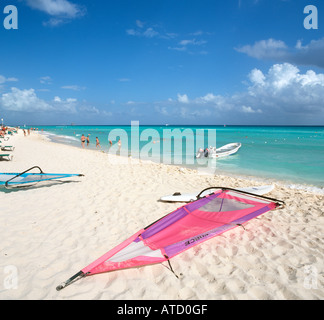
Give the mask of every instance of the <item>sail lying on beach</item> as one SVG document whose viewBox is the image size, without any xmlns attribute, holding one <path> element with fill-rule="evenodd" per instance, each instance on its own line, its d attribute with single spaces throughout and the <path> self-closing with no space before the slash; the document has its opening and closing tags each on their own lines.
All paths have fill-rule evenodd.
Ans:
<svg viewBox="0 0 324 320">
<path fill-rule="evenodd" d="M 82 277 L 99 273 L 163 262 L 196 245 L 218 235 L 264 213 L 284 205 L 283 201 L 261 196 L 257 196 L 250 193 L 227 188 L 217 188 L 218 189 L 209 195 L 202 198 L 189 204 L 183 206 L 172 212 L 146 227 L 142 229 L 126 240 L 83 269 L 65 282 L 58 286 L 56 290 L 60 290 Z M 205 189 L 200 194 L 207 190 Z"/>
<path fill-rule="evenodd" d="M 15 187 L 26 187 L 42 181 L 57 180 L 70 177 L 83 176 L 82 174 L 74 174 L 52 173 L 45 173 L 37 166 L 35 166 L 21 173 L 0 173 L 0 187 L 12 188 Z M 34 169 L 38 169 L 41 171 L 38 173 L 30 173 L 30 171 Z"/>
</svg>

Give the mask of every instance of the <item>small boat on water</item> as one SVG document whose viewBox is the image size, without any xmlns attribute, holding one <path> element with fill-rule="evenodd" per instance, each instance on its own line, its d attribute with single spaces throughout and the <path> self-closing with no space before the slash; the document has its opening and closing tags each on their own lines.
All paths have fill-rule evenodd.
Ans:
<svg viewBox="0 0 324 320">
<path fill-rule="evenodd" d="M 204 150 L 200 148 L 196 154 L 196 158 L 201 158 L 205 157 L 212 158 L 218 158 L 228 156 L 234 154 L 238 151 L 241 146 L 241 143 L 231 143 L 223 146 L 219 148 L 213 147 L 209 147 Z"/>
</svg>

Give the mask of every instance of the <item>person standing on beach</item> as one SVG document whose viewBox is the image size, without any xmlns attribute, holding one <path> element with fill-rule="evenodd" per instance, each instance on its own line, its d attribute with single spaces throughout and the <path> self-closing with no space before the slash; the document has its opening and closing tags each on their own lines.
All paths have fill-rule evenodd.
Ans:
<svg viewBox="0 0 324 320">
<path fill-rule="evenodd" d="M 86 139 L 84 135 L 85 134 L 82 134 L 81 139 L 81 145 L 83 149 L 85 146 L 85 139 Z"/>
<path fill-rule="evenodd" d="M 87 141 L 87 146 L 88 146 L 90 142 L 89 138 L 90 134 L 89 133 L 86 139 Z"/>
</svg>

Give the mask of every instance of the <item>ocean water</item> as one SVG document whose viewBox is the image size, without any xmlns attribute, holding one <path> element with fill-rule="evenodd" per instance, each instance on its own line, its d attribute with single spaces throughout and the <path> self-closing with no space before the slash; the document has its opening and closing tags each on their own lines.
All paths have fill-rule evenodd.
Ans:
<svg viewBox="0 0 324 320">
<path fill-rule="evenodd" d="M 149 159 L 153 161 L 192 167 L 215 172 L 217 174 L 224 173 L 244 177 L 258 177 L 262 179 L 277 180 L 292 184 L 306 185 L 324 188 L 324 126 L 189 126 L 144 126 L 134 123 L 129 126 L 38 126 L 39 131 L 53 141 L 81 147 L 80 139 L 82 134 L 86 136 L 90 133 L 90 144 L 86 147 L 96 149 L 95 137 L 99 138 L 102 150 L 108 153 Z M 231 142 L 239 142 L 243 145 L 236 154 L 225 158 L 204 160 L 200 162 L 195 159 L 196 150 L 210 146 L 220 147 Z M 121 139 L 121 148 L 119 148 L 117 142 Z M 112 144 L 107 140 L 111 140 Z"/>
</svg>

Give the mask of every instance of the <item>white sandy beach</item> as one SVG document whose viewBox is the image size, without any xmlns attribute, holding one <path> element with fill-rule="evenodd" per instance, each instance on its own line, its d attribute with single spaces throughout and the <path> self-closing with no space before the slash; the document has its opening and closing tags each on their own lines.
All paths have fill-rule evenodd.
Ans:
<svg viewBox="0 0 324 320">
<path fill-rule="evenodd" d="M 177 191 L 191 192 L 211 186 L 238 187 L 267 184 L 262 182 L 217 175 L 201 175 L 193 170 L 149 162 L 143 162 L 111 156 L 97 150 L 90 150 L 49 142 L 36 132 L 26 137 L 20 132 L 9 140 L 15 147 L 13 161 L 0 161 L 0 172 L 21 172 L 35 165 L 40 166 L 44 172 L 83 173 L 84 177 L 73 178 L 64 183 L 56 183 L 46 186 L 9 192 L 0 191 L 1 212 L 0 217 L 0 299 L 46 299 L 50 300 L 71 299 L 113 299 L 149 300 L 169 299 L 173 300 L 246 299 L 324 299 L 324 196 L 320 193 L 289 188 L 277 182 L 273 191 L 266 196 L 286 201 L 285 209 L 271 211 L 246 223 L 245 228 L 236 228 L 191 249 L 171 259 L 173 270 L 182 276 L 178 279 L 162 264 L 101 274 L 85 278 L 58 292 L 56 286 L 143 227 L 179 207 L 180 203 L 164 203 L 158 201 L 161 196 Z M 17 273 L 16 286 L 9 279 L 15 269 Z"/>
</svg>

